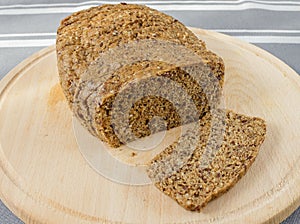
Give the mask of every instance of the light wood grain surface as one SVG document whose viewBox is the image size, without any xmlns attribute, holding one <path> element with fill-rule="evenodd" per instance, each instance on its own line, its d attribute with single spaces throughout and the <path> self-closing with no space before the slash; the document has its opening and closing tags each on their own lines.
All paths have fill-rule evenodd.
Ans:
<svg viewBox="0 0 300 224">
<path fill-rule="evenodd" d="M 300 203 L 300 84 L 300 79 L 296 73 L 285 64 L 268 53 L 254 46 L 221 34 L 197 29 L 191 29 L 201 38 L 205 40 L 209 48 L 223 57 L 226 67 L 226 76 L 224 93 L 227 107 L 241 113 L 264 118 L 267 122 L 267 137 L 255 162 L 248 172 L 235 187 L 221 197 L 213 201 L 200 213 L 186 211 L 151 185 L 141 186 L 130 186 L 116 183 L 101 176 L 88 164 L 79 151 L 72 126 L 72 116 L 58 83 L 55 50 L 54 46 L 45 49 L 27 59 L 10 72 L 0 83 L 0 196 L 4 203 L 17 215 L 27 223 L 174 223 L 278 223 L 288 216 Z"/>
</svg>

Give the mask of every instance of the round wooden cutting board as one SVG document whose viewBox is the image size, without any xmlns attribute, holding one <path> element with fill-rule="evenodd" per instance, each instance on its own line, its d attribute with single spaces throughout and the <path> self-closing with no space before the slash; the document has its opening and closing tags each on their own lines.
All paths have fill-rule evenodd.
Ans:
<svg viewBox="0 0 300 224">
<path fill-rule="evenodd" d="M 226 67 L 226 76 L 224 94 L 227 108 L 249 115 L 264 118 L 267 123 L 267 137 L 256 160 L 246 175 L 227 193 L 207 205 L 200 213 L 187 211 L 163 194 L 152 185 L 138 186 L 131 186 L 110 181 L 97 173 L 86 161 L 80 153 L 75 137 L 72 124 L 72 116 L 58 82 L 55 49 L 53 45 L 32 56 L 13 69 L 0 83 L 0 192 L 1 200 L 18 216 L 27 223 L 144 223 L 231 223 L 279 223 L 300 205 L 300 77 L 284 63 L 268 53 L 254 46 L 225 35 L 197 29 L 192 29 L 200 38 L 206 41 L 208 48 L 223 57 Z"/>
</svg>

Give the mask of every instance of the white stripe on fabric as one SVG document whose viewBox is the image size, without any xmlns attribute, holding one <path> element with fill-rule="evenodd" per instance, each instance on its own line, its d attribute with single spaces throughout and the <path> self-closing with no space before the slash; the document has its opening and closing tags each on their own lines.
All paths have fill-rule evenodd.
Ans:
<svg viewBox="0 0 300 224">
<path fill-rule="evenodd" d="M 0 38 L 15 37 L 29 37 L 44 36 L 56 36 L 56 33 L 16 33 L 12 34 L 0 34 Z"/>
<path fill-rule="evenodd" d="M 55 39 L 41 39 L 39 40 L 0 40 L 0 48 L 8 48 L 25 47 L 40 47 L 49 46 L 55 44 Z"/>
<path fill-rule="evenodd" d="M 151 5 L 151 7 L 161 11 L 238 11 L 250 9 L 260 9 L 274 11 L 290 11 L 290 12 L 294 11 L 299 12 L 300 10 L 300 6 L 295 6 L 269 5 L 265 5 L 257 3 L 246 3 L 241 5 L 190 5 L 186 4 L 186 5 L 181 4 L 165 5 Z M 67 13 L 71 13 L 92 7 L 98 5 L 85 5 L 87 6 L 73 7 L 62 7 L 56 8 L 58 7 L 46 8 L 37 8 L 15 9 L 4 9 L 0 10 L 0 15 L 17 15 L 40 14 L 44 14 Z"/>
<path fill-rule="evenodd" d="M 300 37 L 296 37 L 276 36 L 235 36 L 235 37 L 251 43 L 272 43 L 291 44 L 300 44 Z M 33 40 L 0 40 L 0 48 L 6 48 L 25 47 L 37 47 L 48 46 L 54 44 L 55 44 L 55 39 L 37 39 Z"/>
<path fill-rule="evenodd" d="M 214 31 L 218 32 L 235 33 L 278 33 L 295 34 L 300 34 L 300 30 L 260 30 L 244 29 L 211 29 Z"/>
<path fill-rule="evenodd" d="M 248 2 L 249 3 L 274 4 L 275 5 L 300 5 L 300 2 L 288 1 L 274 1 L 252 0 L 245 0 L 229 1 L 231 0 L 225 1 L 183 1 L 185 2 L 179 1 L 169 1 L 165 0 L 167 1 L 126 1 L 127 3 L 142 4 L 177 4 L 175 3 L 192 4 L 204 5 L 211 4 L 235 4 L 235 5 Z M 99 5 L 100 4 L 105 4 L 120 3 L 120 1 L 85 1 L 87 2 L 75 3 L 64 3 L 42 4 L 27 4 L 29 5 L 21 4 L 10 5 L 4 6 L 0 6 L 0 9 L 17 8 L 28 8 L 41 7 L 72 6 L 94 5 L 95 4 Z"/>
<path fill-rule="evenodd" d="M 288 44 L 300 44 L 300 37 L 295 37 L 277 36 L 235 36 L 235 37 L 246 41 L 252 43 L 271 43 Z"/>
</svg>

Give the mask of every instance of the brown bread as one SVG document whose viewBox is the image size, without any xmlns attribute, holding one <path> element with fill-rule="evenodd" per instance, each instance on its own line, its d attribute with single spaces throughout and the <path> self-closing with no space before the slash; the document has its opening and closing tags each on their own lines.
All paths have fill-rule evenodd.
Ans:
<svg viewBox="0 0 300 224">
<path fill-rule="evenodd" d="M 199 211 L 210 201 L 227 191 L 236 184 L 239 179 L 244 175 L 254 161 L 265 138 L 266 132 L 266 126 L 265 121 L 259 118 L 245 116 L 228 110 L 215 113 L 215 126 L 216 133 L 212 134 L 212 115 L 209 113 L 199 121 L 199 137 L 195 149 L 187 159 L 183 158 L 186 155 L 176 152 L 176 148 L 177 142 L 172 144 L 152 160 L 148 170 L 148 175 L 154 181 L 157 188 L 175 200 L 183 207 L 188 210 Z M 183 142 L 188 148 L 192 147 L 191 140 Z M 174 165 L 179 160 L 185 161 L 182 166 Z M 196 130 L 192 130 L 196 133 L 189 133 L 190 137 L 197 136 Z M 208 155 L 204 160 L 204 155 Z"/>
<path fill-rule="evenodd" d="M 142 5 L 119 4 L 117 5 L 104 5 L 77 12 L 64 19 L 57 31 L 57 61 L 61 85 L 71 108 L 84 126 L 94 135 L 114 147 L 118 147 L 123 143 L 132 139 L 119 140 L 128 135 L 121 130 L 118 137 L 113 127 L 111 119 L 112 104 L 122 88 L 126 88 L 127 84 L 137 79 L 143 79 L 149 75 L 154 76 L 167 77 L 178 83 L 191 97 L 199 113 L 199 119 L 208 109 L 206 95 L 195 81 L 188 77 L 187 72 L 183 71 L 184 63 L 183 58 L 179 66 L 161 61 L 147 61 L 126 65 L 118 69 L 103 81 L 99 78 L 107 74 L 92 72 L 93 64 L 99 59 L 100 55 L 116 47 L 135 41 L 149 40 L 158 41 L 164 41 L 184 47 L 194 53 L 211 72 L 218 81 L 221 89 L 224 81 L 224 64 L 221 58 L 207 49 L 204 42 L 200 40 L 180 22 L 172 17 L 158 11 Z M 135 117 L 128 122 L 135 137 L 147 136 L 151 132 L 147 126 L 154 116 L 162 116 L 167 123 L 167 129 L 178 126 L 183 123 L 174 109 L 174 102 L 168 102 L 161 98 L 154 98 L 150 96 L 142 99 L 134 104 L 129 117 Z M 88 84 L 82 80 L 87 71 L 92 74 Z M 167 53 L 163 45 L 160 54 Z M 186 67 L 192 62 L 186 61 Z M 157 126 L 156 131 L 163 129 Z M 98 87 L 88 89 L 92 85 Z M 176 59 L 177 55 L 171 56 Z M 148 112 L 144 113 L 146 107 Z"/>
</svg>

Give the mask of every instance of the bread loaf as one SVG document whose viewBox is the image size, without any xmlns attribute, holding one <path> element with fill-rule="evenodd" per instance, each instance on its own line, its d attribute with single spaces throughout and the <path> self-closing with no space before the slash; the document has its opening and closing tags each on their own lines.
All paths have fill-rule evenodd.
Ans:
<svg viewBox="0 0 300 224">
<path fill-rule="evenodd" d="M 210 90 L 222 88 L 224 80 L 224 64 L 221 58 L 207 49 L 204 42 L 200 40 L 180 22 L 172 17 L 145 6 L 124 4 L 106 5 L 95 7 L 72 14 L 61 22 L 57 32 L 57 61 L 61 86 L 71 108 L 84 126 L 93 134 L 113 147 L 117 147 L 129 141 L 134 140 L 129 131 L 137 138 L 149 135 L 151 132 L 176 127 L 184 123 L 191 122 L 195 117 L 191 118 L 189 108 L 180 114 L 176 111 L 176 107 L 185 107 L 161 96 L 147 95 L 132 104 L 128 116 L 128 126 L 116 129 L 112 117 L 113 105 L 118 95 L 122 95 L 124 105 L 119 105 L 115 111 L 120 111 L 128 101 L 125 93 L 134 88 L 143 88 L 143 85 L 149 87 L 152 82 L 158 82 L 164 78 L 172 80 L 169 86 L 177 84 L 181 88 L 190 96 L 198 113 L 198 120 L 209 108 L 207 95 L 194 77 L 190 76 L 189 72 L 198 67 L 193 65 L 192 60 L 188 60 L 189 56 L 184 57 L 184 53 L 174 51 L 180 47 L 185 48 L 198 58 L 202 67 L 207 67 L 210 71 L 197 73 L 201 79 L 209 75 L 218 80 L 218 86 L 213 86 Z M 113 68 L 114 60 L 103 60 L 108 54 L 119 53 L 114 49 L 124 49 L 128 54 L 126 44 L 138 43 L 141 55 L 143 46 L 149 57 L 149 50 L 153 49 L 151 58 L 138 57 L 138 52 L 127 56 L 129 64 L 123 63 Z M 157 125 L 151 131 L 148 127 L 152 119 L 160 115 L 167 125 Z M 109 72 L 105 71 L 104 66 L 111 66 Z M 161 88 L 171 89 L 164 83 Z M 117 59 L 125 59 L 121 53 Z M 167 55 L 170 48 L 175 50 Z"/>
</svg>

